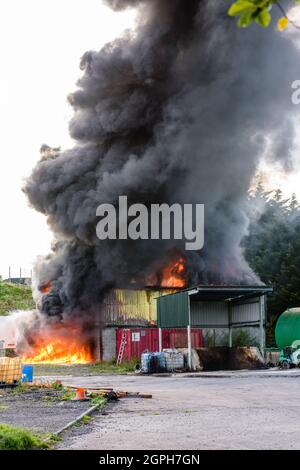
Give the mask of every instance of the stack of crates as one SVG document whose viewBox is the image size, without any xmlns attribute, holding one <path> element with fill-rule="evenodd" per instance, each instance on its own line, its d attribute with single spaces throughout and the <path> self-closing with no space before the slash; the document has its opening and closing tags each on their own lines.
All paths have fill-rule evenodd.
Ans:
<svg viewBox="0 0 300 470">
<path fill-rule="evenodd" d="M 22 365 L 21 358 L 17 356 L 14 350 L 6 348 L 8 349 L 0 349 L 0 387 L 17 385 L 21 381 L 22 375 Z"/>
</svg>

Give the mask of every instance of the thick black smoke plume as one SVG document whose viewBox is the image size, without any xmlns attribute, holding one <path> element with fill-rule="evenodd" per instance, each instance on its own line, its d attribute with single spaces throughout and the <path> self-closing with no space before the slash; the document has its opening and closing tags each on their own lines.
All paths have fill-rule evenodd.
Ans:
<svg viewBox="0 0 300 470">
<path fill-rule="evenodd" d="M 51 292 L 43 297 L 43 311 L 54 314 L 87 311 L 100 301 L 105 289 L 112 286 L 144 285 L 153 273 L 159 273 L 174 251 L 183 252 L 183 243 L 162 241 L 99 241 L 96 236 L 96 207 L 102 203 L 117 203 L 119 195 L 127 195 L 130 203 L 204 203 L 206 236 L 204 251 L 185 253 L 189 283 L 252 283 L 258 281 L 243 258 L 240 242 L 247 230 L 247 193 L 261 157 L 266 153 L 274 160 L 289 162 L 294 140 L 294 117 L 296 110 L 290 99 L 292 81 L 299 78 L 299 47 L 284 33 L 279 33 L 272 27 L 266 30 L 257 26 L 241 31 L 227 15 L 228 0 L 104 0 L 115 10 L 131 7 L 139 8 L 137 29 L 106 45 L 99 52 L 91 51 L 84 54 L 80 66 L 84 72 L 77 89 L 69 98 L 75 112 L 70 124 L 70 134 L 76 141 L 74 148 L 63 152 L 43 146 L 42 158 L 27 181 L 25 189 L 32 207 L 46 215 L 56 239 L 52 254 L 37 263 L 36 274 L 38 287 L 51 283 Z"/>
</svg>

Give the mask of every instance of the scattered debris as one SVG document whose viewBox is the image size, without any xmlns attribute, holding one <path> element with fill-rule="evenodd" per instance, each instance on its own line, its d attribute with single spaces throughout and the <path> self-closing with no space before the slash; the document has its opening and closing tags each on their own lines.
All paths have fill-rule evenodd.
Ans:
<svg viewBox="0 0 300 470">
<path fill-rule="evenodd" d="M 63 386 L 61 381 L 57 380 L 54 382 L 45 381 L 41 380 L 36 380 L 32 383 L 27 385 L 27 387 L 54 388 L 63 388 L 66 390 L 72 390 L 76 391 L 75 400 L 85 400 L 98 395 L 103 397 L 109 400 L 116 400 L 122 398 L 143 398 L 147 399 L 152 398 L 152 394 L 143 394 L 139 392 L 135 392 L 121 391 L 119 390 L 115 391 L 110 387 L 89 387 L 87 388 L 69 385 Z"/>
</svg>

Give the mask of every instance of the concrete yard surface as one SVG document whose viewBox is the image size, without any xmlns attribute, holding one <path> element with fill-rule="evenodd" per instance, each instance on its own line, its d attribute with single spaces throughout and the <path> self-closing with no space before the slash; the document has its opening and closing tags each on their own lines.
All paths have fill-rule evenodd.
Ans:
<svg viewBox="0 0 300 470">
<path fill-rule="evenodd" d="M 74 429 L 66 433 L 62 442 L 58 444 L 58 448 L 65 449 L 129 450 L 136 449 L 148 450 L 163 449 L 167 450 L 238 449 L 300 449 L 300 406 L 299 393 L 300 379 L 298 375 L 287 374 L 271 376 L 263 373 L 254 374 L 236 374 L 218 377 L 184 376 L 110 376 L 88 377 L 60 377 L 65 384 L 87 386 L 110 386 L 117 390 L 152 393 L 153 399 L 126 398 L 108 406 L 104 415 L 99 412 L 84 429 Z"/>
<path fill-rule="evenodd" d="M 91 405 L 89 402 L 82 402 L 63 399 L 64 391 L 52 389 L 26 389 L 22 391 L 18 391 L 18 389 L 0 389 L 0 422 L 14 426 L 27 428 L 35 432 L 44 433 L 53 433 L 58 431 L 69 423 L 88 410 Z"/>
</svg>

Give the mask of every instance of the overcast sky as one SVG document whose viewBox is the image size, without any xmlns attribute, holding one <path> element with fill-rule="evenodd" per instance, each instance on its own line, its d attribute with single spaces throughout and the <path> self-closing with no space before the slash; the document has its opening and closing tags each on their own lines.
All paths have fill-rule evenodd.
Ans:
<svg viewBox="0 0 300 470">
<path fill-rule="evenodd" d="M 100 0 L 2 0 L 0 4 L 0 74 L 1 78 L 0 97 L 1 149 L 0 196 L 1 229 L 0 234 L 0 275 L 8 278 L 8 266 L 12 266 L 12 275 L 17 277 L 21 266 L 25 275 L 29 275 L 33 261 L 38 254 L 46 254 L 50 249 L 51 236 L 44 217 L 28 207 L 26 199 L 21 190 L 23 178 L 29 175 L 39 157 L 39 149 L 42 143 L 65 148 L 71 144 L 68 134 L 68 122 L 72 111 L 66 100 L 67 95 L 74 90 L 76 81 L 80 75 L 79 66 L 80 57 L 87 50 L 100 48 L 104 43 L 120 34 L 125 28 L 133 26 L 135 14 L 133 10 L 116 14 L 102 5 Z M 300 197 L 299 173 L 295 174 L 285 179 L 280 175 L 267 169 L 270 185 L 281 185 L 283 190 L 288 193 L 295 191 Z"/>
<path fill-rule="evenodd" d="M 51 237 L 44 217 L 28 207 L 26 199 L 21 190 L 23 178 L 29 175 L 39 157 L 39 147 L 44 143 L 49 145 L 67 147 L 71 144 L 68 134 L 68 122 L 72 111 L 66 101 L 67 95 L 74 90 L 76 81 L 80 75 L 79 64 L 81 55 L 87 50 L 100 48 L 106 42 L 119 35 L 126 28 L 134 25 L 134 11 L 115 13 L 102 5 L 100 0 L 1 0 L 0 5 L 0 73 L 1 79 L 0 96 L 1 152 L 0 187 L 0 208 L 1 220 L 0 243 L 0 275 L 8 278 L 8 266 L 12 265 L 12 274 L 17 276 L 20 266 L 29 273 L 33 261 L 37 255 L 49 253 Z"/>
</svg>

